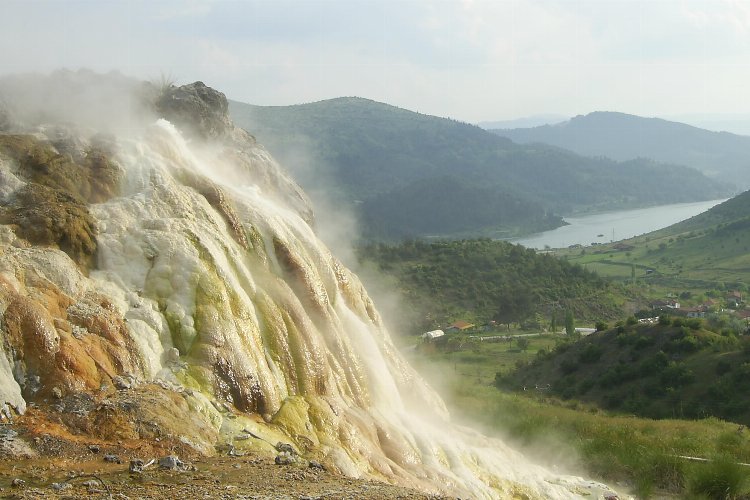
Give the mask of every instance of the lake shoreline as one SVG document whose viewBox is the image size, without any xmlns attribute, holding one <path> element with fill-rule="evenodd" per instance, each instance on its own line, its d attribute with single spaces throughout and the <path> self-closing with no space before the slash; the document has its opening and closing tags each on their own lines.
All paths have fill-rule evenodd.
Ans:
<svg viewBox="0 0 750 500">
<path fill-rule="evenodd" d="M 609 211 L 563 218 L 567 224 L 554 229 L 518 238 L 513 238 L 506 240 L 513 243 L 540 250 L 544 249 L 565 248 L 576 245 L 589 246 L 623 240 L 665 228 L 704 212 L 726 200 L 727 199 L 660 205 L 652 207 Z"/>
</svg>

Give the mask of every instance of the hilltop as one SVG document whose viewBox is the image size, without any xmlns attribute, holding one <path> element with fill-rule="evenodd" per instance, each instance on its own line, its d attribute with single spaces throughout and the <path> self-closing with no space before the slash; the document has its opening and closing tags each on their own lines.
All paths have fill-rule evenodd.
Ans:
<svg viewBox="0 0 750 500">
<path fill-rule="evenodd" d="M 638 158 L 650 158 L 656 161 L 693 167 L 713 178 L 717 178 L 743 189 L 750 187 L 750 137 L 724 132 L 715 132 L 680 123 L 657 118 L 648 118 L 616 112 L 595 112 L 585 115 L 580 115 L 561 123 L 528 128 L 502 129 L 492 130 L 496 134 L 522 144 L 542 143 L 564 148 L 586 156 L 603 156 L 622 161 Z"/>
<path fill-rule="evenodd" d="M 534 232 L 562 225 L 560 215 L 578 211 L 631 207 L 716 198 L 726 193 L 726 188 L 692 169 L 640 159 L 621 162 L 600 158 L 588 158 L 551 146 L 516 144 L 473 125 L 413 112 L 362 98 L 339 98 L 309 104 L 265 107 L 230 101 L 230 112 L 235 122 L 253 133 L 288 168 L 311 196 L 322 189 L 338 210 L 348 208 L 356 213 L 368 239 L 401 239 L 411 237 L 466 237 L 475 236 L 508 237 L 524 232 Z"/>
</svg>

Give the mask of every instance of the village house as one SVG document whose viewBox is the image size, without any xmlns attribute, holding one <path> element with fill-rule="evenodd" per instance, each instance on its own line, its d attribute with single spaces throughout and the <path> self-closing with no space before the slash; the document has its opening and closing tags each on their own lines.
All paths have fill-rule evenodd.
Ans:
<svg viewBox="0 0 750 500">
<path fill-rule="evenodd" d="M 680 309 L 680 303 L 672 298 L 667 300 L 659 300 L 653 301 L 650 305 L 652 309 Z"/>
<path fill-rule="evenodd" d="M 750 310 L 744 309 L 743 310 L 739 310 L 735 312 L 738 317 L 746 322 L 750 323 Z"/>
<path fill-rule="evenodd" d="M 451 331 L 464 331 L 474 329 L 475 325 L 462 320 L 459 320 L 449 326 L 446 330 Z"/>
<path fill-rule="evenodd" d="M 698 306 L 685 308 L 680 309 L 682 313 L 689 318 L 704 318 L 708 310 L 707 306 L 701 305 Z"/>
<path fill-rule="evenodd" d="M 434 330 L 426 332 L 422 334 L 422 338 L 428 341 L 430 341 L 440 337 L 444 336 L 445 334 L 443 330 L 437 329 L 439 330 Z"/>
<path fill-rule="evenodd" d="M 726 299 L 727 301 L 727 306 L 733 309 L 738 308 L 742 303 L 742 296 L 741 292 L 737 291 L 731 291 L 727 293 Z"/>
</svg>

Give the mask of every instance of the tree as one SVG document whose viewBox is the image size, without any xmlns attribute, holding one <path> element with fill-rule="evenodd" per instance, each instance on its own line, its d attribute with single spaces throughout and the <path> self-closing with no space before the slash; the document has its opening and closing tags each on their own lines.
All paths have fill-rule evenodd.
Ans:
<svg viewBox="0 0 750 500">
<path fill-rule="evenodd" d="M 525 351 L 528 349 L 530 342 L 527 338 L 521 337 L 520 337 L 516 339 L 517 347 L 523 351 Z"/>
<path fill-rule="evenodd" d="M 574 319 L 573 314 L 571 310 L 567 310 L 565 317 L 565 326 L 566 334 L 572 337 L 575 333 Z"/>
</svg>

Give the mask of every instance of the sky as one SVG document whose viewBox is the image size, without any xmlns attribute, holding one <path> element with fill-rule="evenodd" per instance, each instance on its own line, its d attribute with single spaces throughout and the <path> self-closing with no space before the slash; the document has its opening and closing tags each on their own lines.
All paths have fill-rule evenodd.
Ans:
<svg viewBox="0 0 750 500">
<path fill-rule="evenodd" d="M 47 73 L 60 68 L 88 68 L 100 72 L 118 71 L 129 76 L 158 81 L 165 77 L 182 84 L 200 80 L 236 100 L 261 105 L 288 105 L 344 96 L 360 96 L 431 115 L 449 117 L 471 123 L 547 114 L 572 116 L 598 110 L 618 111 L 646 116 L 673 116 L 750 113 L 750 0 L 214 0 L 129 0 L 0 0 L 0 74 L 36 72 Z"/>
</svg>

